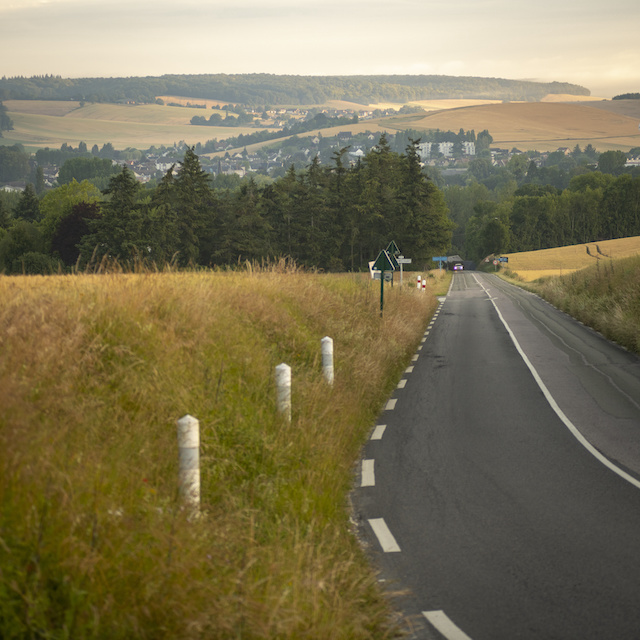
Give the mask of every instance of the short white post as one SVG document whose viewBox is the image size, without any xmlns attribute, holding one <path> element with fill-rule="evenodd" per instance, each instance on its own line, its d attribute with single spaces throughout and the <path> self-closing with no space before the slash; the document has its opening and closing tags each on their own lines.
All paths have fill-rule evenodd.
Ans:
<svg viewBox="0 0 640 640">
<path fill-rule="evenodd" d="M 279 364 L 281 365 L 276 366 L 275 370 L 277 397 L 277 409 L 279 413 L 283 414 L 288 421 L 291 421 L 291 367 L 284 363 Z"/>
<path fill-rule="evenodd" d="M 425 291 L 426 291 L 426 279 L 427 278 L 423 279 L 422 284 L 422 290 Z"/>
<path fill-rule="evenodd" d="M 321 340 L 322 364 L 324 377 L 329 385 L 333 385 L 334 379 L 333 347 L 333 339 L 327 336 Z"/>
<path fill-rule="evenodd" d="M 419 291 L 422 287 L 421 286 L 421 275 L 418 275 L 417 278 L 417 288 Z"/>
<path fill-rule="evenodd" d="M 200 442 L 199 421 L 191 415 L 185 415 L 177 421 L 177 433 L 179 452 L 179 488 L 182 499 L 195 510 L 199 510 L 200 504 L 200 480 L 199 447 Z"/>
</svg>

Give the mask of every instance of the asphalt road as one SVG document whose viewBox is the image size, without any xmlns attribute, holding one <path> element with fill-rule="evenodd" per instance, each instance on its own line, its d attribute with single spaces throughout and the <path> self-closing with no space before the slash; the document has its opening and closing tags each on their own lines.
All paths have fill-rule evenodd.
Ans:
<svg viewBox="0 0 640 640">
<path fill-rule="evenodd" d="M 413 638 L 461 640 L 540 639 L 640 639 L 640 360 L 535 297 L 488 274 L 465 272 L 455 275 L 450 290 L 424 340 L 365 447 L 358 488 L 353 492 L 354 513 L 361 535 Z"/>
</svg>

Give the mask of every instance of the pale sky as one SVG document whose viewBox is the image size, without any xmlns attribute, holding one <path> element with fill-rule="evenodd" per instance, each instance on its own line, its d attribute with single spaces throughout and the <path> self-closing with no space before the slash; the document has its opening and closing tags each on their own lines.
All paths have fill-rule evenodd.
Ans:
<svg viewBox="0 0 640 640">
<path fill-rule="evenodd" d="M 587 87 L 594 96 L 609 97 L 620 93 L 640 92 L 640 0 L 37 0 L 0 0 L 0 76 L 57 74 L 66 77 L 157 76 L 165 74 L 260 73 L 303 75 L 421 74 L 462 75 L 571 82 Z"/>
</svg>

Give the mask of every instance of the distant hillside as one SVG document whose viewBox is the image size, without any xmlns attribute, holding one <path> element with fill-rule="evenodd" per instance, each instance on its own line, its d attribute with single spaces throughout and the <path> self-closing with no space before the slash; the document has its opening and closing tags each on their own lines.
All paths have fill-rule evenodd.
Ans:
<svg viewBox="0 0 640 640">
<path fill-rule="evenodd" d="M 549 94 L 590 95 L 589 90 L 578 85 L 557 82 L 547 83 L 491 78 L 426 75 L 344 76 L 303 76 L 260 74 L 231 75 L 217 74 L 213 75 L 166 75 L 157 77 L 103 78 L 81 78 L 73 79 L 50 75 L 43 76 L 6 78 L 0 79 L 0 101 L 14 99 L 71 100 L 94 102 L 127 102 L 152 103 L 160 95 L 175 95 L 194 98 L 218 100 L 254 106 L 261 105 L 307 105 L 322 104 L 330 100 L 345 100 L 365 105 L 384 102 L 404 103 L 418 100 L 452 98 L 496 99 L 501 100 L 537 101 Z"/>
</svg>

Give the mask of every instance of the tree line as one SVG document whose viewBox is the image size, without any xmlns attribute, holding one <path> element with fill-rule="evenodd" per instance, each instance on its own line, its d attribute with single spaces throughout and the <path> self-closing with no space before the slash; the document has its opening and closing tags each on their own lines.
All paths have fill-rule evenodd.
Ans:
<svg viewBox="0 0 640 640">
<path fill-rule="evenodd" d="M 573 167 L 568 156 L 550 154 L 551 162 L 565 162 L 564 170 L 553 164 L 540 167 L 524 154 L 512 157 L 507 166 L 488 172 L 483 159 L 478 159 L 469 171 L 474 177 L 464 185 L 449 185 L 444 191 L 450 217 L 457 223 L 453 238 L 453 251 L 474 260 L 480 260 L 490 254 L 536 250 L 631 236 L 640 235 L 640 169 L 625 166 L 627 155 L 620 151 L 609 151 L 593 156 L 591 150 L 580 151 L 577 147 L 573 153 Z"/>
<path fill-rule="evenodd" d="M 158 96 L 173 95 L 201 99 L 213 99 L 252 106 L 270 104 L 310 105 L 323 104 L 330 100 L 346 100 L 365 105 L 386 102 L 404 103 L 419 100 L 439 98 L 466 98 L 538 101 L 548 94 L 590 95 L 589 90 L 579 85 L 557 82 L 548 83 L 505 79 L 435 75 L 301 76 L 264 74 L 203 74 L 199 75 L 166 75 L 155 77 L 102 78 L 65 78 L 55 75 L 0 78 L 0 100 L 21 99 L 73 100 L 95 102 L 115 102 L 128 101 L 152 104 Z"/>
<path fill-rule="evenodd" d="M 345 163 L 346 148 L 335 151 L 332 166 L 321 165 L 316 157 L 303 172 L 292 167 L 285 176 L 260 188 L 253 180 L 244 181 L 238 189 L 214 189 L 193 148 L 186 150 L 183 161 L 168 171 L 154 189 L 146 189 L 125 165 L 109 179 L 108 187 L 101 192 L 87 180 L 64 184 L 38 198 L 32 185 L 27 186 L 12 214 L 0 207 L 0 269 L 8 273 L 40 273 L 94 265 L 106 258 L 124 263 L 138 259 L 161 266 L 170 263 L 183 267 L 213 267 L 286 256 L 303 266 L 334 271 L 366 269 L 368 264 L 392 238 L 419 265 L 429 263 L 433 255 L 440 255 L 450 247 L 453 224 L 449 220 L 443 194 L 421 170 L 416 141 L 412 141 L 402 155 L 391 150 L 384 134 L 377 145 L 356 166 Z"/>
</svg>

